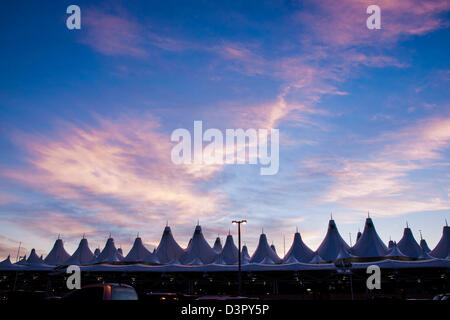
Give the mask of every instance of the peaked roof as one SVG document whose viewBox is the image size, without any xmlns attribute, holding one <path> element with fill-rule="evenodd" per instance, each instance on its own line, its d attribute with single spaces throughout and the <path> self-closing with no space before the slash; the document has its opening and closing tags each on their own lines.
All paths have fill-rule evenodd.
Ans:
<svg viewBox="0 0 450 320">
<path fill-rule="evenodd" d="M 120 256 L 117 249 L 116 249 L 113 238 L 109 237 L 104 248 L 99 255 L 99 256 L 94 259 L 94 263 L 109 262 L 116 262 L 120 261 Z"/>
<path fill-rule="evenodd" d="M 320 255 L 316 253 L 309 263 L 322 263 L 326 261 L 324 259 L 320 257 Z"/>
<path fill-rule="evenodd" d="M 301 262 L 308 262 L 313 258 L 314 254 L 314 253 L 303 241 L 299 232 L 294 233 L 294 239 L 292 244 L 291 247 L 287 253 L 284 258 L 284 262 L 288 262 L 291 258 L 295 258 L 296 261 Z"/>
<path fill-rule="evenodd" d="M 159 244 L 155 252 L 158 259 L 161 263 L 167 263 L 175 259 L 179 261 L 184 253 L 184 251 L 178 244 L 175 240 L 172 234 L 169 226 L 166 226 L 165 228 Z"/>
<path fill-rule="evenodd" d="M 146 256 L 143 260 L 144 262 L 155 263 L 159 264 L 160 262 L 159 258 L 158 257 L 155 253 L 148 253 L 150 254 Z"/>
<path fill-rule="evenodd" d="M 241 264 L 248 264 L 250 259 L 250 257 L 248 253 L 248 249 L 246 245 L 244 245 L 241 250 Z"/>
<path fill-rule="evenodd" d="M 414 258 L 420 258 L 422 254 L 423 251 L 415 239 L 410 228 L 406 227 L 404 230 L 403 236 L 399 242 L 397 244 L 402 253 L 409 257 Z"/>
<path fill-rule="evenodd" d="M 264 264 L 275 264 L 275 262 L 269 257 L 267 256 L 259 263 Z"/>
<path fill-rule="evenodd" d="M 349 251 L 354 255 L 360 257 L 372 258 L 373 257 L 382 257 L 386 255 L 388 251 L 388 249 L 378 235 L 376 231 L 375 227 L 371 218 L 366 218 L 365 226 L 361 236 L 354 246 Z"/>
<path fill-rule="evenodd" d="M 248 254 L 248 249 L 246 245 L 245 244 L 242 248 L 241 254 L 243 259 L 244 258 L 250 259 L 249 252 Z"/>
<path fill-rule="evenodd" d="M 0 266 L 11 266 L 12 264 L 10 259 L 10 255 L 8 255 L 8 257 L 4 260 L 0 262 Z"/>
<path fill-rule="evenodd" d="M 239 253 L 238 254 L 238 249 L 234 243 L 232 235 L 229 234 L 226 239 L 225 244 L 222 251 L 219 256 L 220 260 L 216 260 L 218 264 L 220 261 L 224 264 L 234 264 L 238 263 Z"/>
<path fill-rule="evenodd" d="M 18 265 L 26 265 L 27 263 L 27 259 L 25 254 L 22 259 L 21 259 L 17 262 L 15 263 Z"/>
<path fill-rule="evenodd" d="M 31 251 L 29 256 L 27 260 L 26 261 L 27 264 L 32 265 L 38 265 L 43 264 L 43 262 L 39 256 L 36 253 L 35 249 L 33 248 Z"/>
<path fill-rule="evenodd" d="M 343 249 L 348 251 L 350 248 L 346 242 L 342 238 L 333 219 L 330 219 L 328 228 L 326 236 L 317 250 L 320 257 L 326 261 L 331 261 L 335 260 L 339 253 L 342 247 Z"/>
<path fill-rule="evenodd" d="M 70 257 L 70 255 L 65 251 L 62 239 L 58 238 L 55 242 L 53 247 L 52 249 L 44 260 L 46 264 L 53 265 L 61 265 L 65 263 Z"/>
<path fill-rule="evenodd" d="M 274 244 L 273 244 L 269 246 L 271 247 L 270 248 L 276 253 L 276 248 Z"/>
<path fill-rule="evenodd" d="M 397 244 L 393 242 L 392 247 L 386 256 L 386 257 L 393 258 L 406 257 L 406 255 L 402 253 L 400 249 L 399 249 Z"/>
<path fill-rule="evenodd" d="M 429 254 L 434 257 L 438 258 L 445 259 L 450 255 L 450 227 L 448 226 L 444 226 L 442 236 L 440 240 L 436 246 Z"/>
<path fill-rule="evenodd" d="M 388 249 L 392 249 L 394 246 L 394 241 L 393 240 L 389 240 L 388 245 Z"/>
<path fill-rule="evenodd" d="M 249 261 L 251 263 L 262 263 L 262 261 L 266 258 L 270 258 L 273 262 L 278 263 L 282 262 L 281 261 L 281 260 L 276 253 L 271 248 L 268 243 L 266 235 L 263 232 L 260 236 L 259 241 L 257 248 L 252 256 Z"/>
<path fill-rule="evenodd" d="M 97 257 L 99 256 L 101 252 L 99 248 L 96 248 L 94 252 L 94 256 Z"/>
<path fill-rule="evenodd" d="M 420 242 L 420 246 L 426 253 L 430 253 L 431 251 L 431 250 L 428 245 L 425 239 L 421 239 Z"/>
<path fill-rule="evenodd" d="M 291 256 L 286 260 L 282 261 L 287 264 L 299 263 L 299 262 L 293 255 Z"/>
<path fill-rule="evenodd" d="M 198 260 L 202 261 L 205 264 L 209 264 L 213 262 L 216 258 L 217 254 L 209 245 L 203 236 L 201 226 L 197 225 L 194 232 L 191 243 L 186 250 L 182 258 L 182 262 L 185 264 L 197 264 Z"/>
<path fill-rule="evenodd" d="M 89 247 L 88 242 L 86 238 L 82 238 L 80 242 L 78 247 L 71 257 L 65 262 L 68 265 L 82 265 L 87 264 L 92 261 L 95 257 Z"/>
<path fill-rule="evenodd" d="M 143 244 L 142 240 L 140 237 L 136 237 L 136 238 L 132 247 L 130 251 L 126 257 L 125 256 L 124 261 L 129 262 L 137 262 L 142 261 L 148 256 L 151 254 L 150 251 L 147 250 Z"/>
<path fill-rule="evenodd" d="M 219 237 L 217 237 L 213 246 L 213 250 L 217 253 L 220 253 L 222 250 L 222 246 L 221 241 Z"/>
</svg>

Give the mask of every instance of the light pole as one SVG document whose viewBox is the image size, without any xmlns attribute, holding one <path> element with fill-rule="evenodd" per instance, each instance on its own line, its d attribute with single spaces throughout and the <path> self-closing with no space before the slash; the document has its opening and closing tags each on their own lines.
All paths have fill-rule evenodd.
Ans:
<svg viewBox="0 0 450 320">
<path fill-rule="evenodd" d="M 241 277 L 241 224 L 245 224 L 248 222 L 245 220 L 234 220 L 233 219 L 232 224 L 237 224 L 238 226 L 238 296 L 241 296 L 241 288 L 242 284 Z"/>
</svg>

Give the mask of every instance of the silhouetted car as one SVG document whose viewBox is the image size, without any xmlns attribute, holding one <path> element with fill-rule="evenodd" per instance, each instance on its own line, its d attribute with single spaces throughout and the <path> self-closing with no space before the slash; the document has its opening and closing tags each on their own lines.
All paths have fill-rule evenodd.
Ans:
<svg viewBox="0 0 450 320">
<path fill-rule="evenodd" d="M 437 295 L 432 299 L 434 300 L 438 300 L 445 301 L 450 300 L 450 293 L 446 293 L 448 294 L 441 294 Z"/>
<path fill-rule="evenodd" d="M 81 301 L 90 302 L 110 300 L 138 300 L 138 296 L 134 288 L 128 285 L 123 284 L 109 283 L 104 284 L 100 284 L 88 285 L 80 289 L 72 291 L 66 295 L 61 299 L 64 301 Z"/>
</svg>

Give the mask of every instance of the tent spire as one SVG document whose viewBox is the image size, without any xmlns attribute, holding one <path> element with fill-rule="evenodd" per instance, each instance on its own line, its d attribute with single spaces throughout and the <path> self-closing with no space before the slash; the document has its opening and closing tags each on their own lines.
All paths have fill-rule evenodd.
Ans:
<svg viewBox="0 0 450 320">
<path fill-rule="evenodd" d="M 109 238 L 111 238 L 111 231 L 109 234 Z"/>
<path fill-rule="evenodd" d="M 368 210 L 368 216 L 366 217 L 370 218 L 370 212 Z"/>
<path fill-rule="evenodd" d="M 167 228 L 169 224 L 168 221 L 169 220 L 166 220 L 166 226 Z"/>
<path fill-rule="evenodd" d="M 406 219 L 406 227 L 409 228 L 408 221 Z"/>
<path fill-rule="evenodd" d="M 420 229 L 419 231 L 421 239 L 422 240 L 423 240 L 422 233 Z"/>
<path fill-rule="evenodd" d="M 330 214 L 330 220 L 333 220 L 332 211 Z"/>
<path fill-rule="evenodd" d="M 137 232 L 137 238 L 139 238 L 139 232 Z"/>
<path fill-rule="evenodd" d="M 60 234 L 58 234 L 58 241 L 60 238 Z"/>
<path fill-rule="evenodd" d="M 199 218 L 197 221 L 197 226 L 199 226 Z"/>
<path fill-rule="evenodd" d="M 448 227 L 448 223 L 446 218 L 445 220 L 447 228 Z"/>
<path fill-rule="evenodd" d="M 82 239 L 85 239 L 85 233 L 83 233 Z"/>
<path fill-rule="evenodd" d="M 298 225 L 296 228 L 296 233 L 298 233 Z"/>
<path fill-rule="evenodd" d="M 350 246 L 352 246 L 352 242 L 351 233 L 350 231 L 349 234 Z"/>
</svg>

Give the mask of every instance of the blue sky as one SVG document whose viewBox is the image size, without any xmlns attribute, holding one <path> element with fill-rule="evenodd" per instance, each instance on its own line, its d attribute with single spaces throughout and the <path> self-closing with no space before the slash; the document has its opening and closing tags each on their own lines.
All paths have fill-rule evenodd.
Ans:
<svg viewBox="0 0 450 320">
<path fill-rule="evenodd" d="M 123 1 L 105 2 L 77 1 L 82 13 L 81 30 L 68 30 L 65 25 L 67 1 L 51 4 L 34 1 L 23 3 L 5 1 L 0 17 L 3 43 L 0 62 L 0 256 L 12 255 L 22 240 L 25 254 L 34 246 L 39 253 L 47 253 L 60 232 L 69 251 L 73 251 L 85 232 L 92 247 L 103 246 L 109 232 L 126 251 L 138 231 L 149 248 L 157 244 L 167 220 L 172 227 L 177 241 L 187 244 L 198 218 L 210 243 L 218 234 L 224 239 L 233 218 L 248 218 L 244 239 L 252 252 L 262 227 L 281 253 L 285 234 L 288 247 L 297 225 L 307 243 L 315 250 L 323 238 L 331 211 L 345 240 L 355 236 L 369 210 L 382 240 L 400 239 L 407 220 L 417 240 L 421 229 L 431 248 L 437 243 L 450 208 L 450 191 L 449 20 L 448 1 L 403 2 L 377 1 L 382 11 L 382 30 L 368 30 L 365 23 L 368 0 L 346 0 L 339 4 L 329 1 L 297 1 L 187 2 Z M 247 165 L 180 167 L 170 162 L 170 133 L 179 127 L 192 130 L 194 120 L 202 120 L 206 128 L 278 128 L 280 132 L 280 172 L 273 176 L 259 176 L 259 167 Z"/>
</svg>

